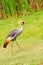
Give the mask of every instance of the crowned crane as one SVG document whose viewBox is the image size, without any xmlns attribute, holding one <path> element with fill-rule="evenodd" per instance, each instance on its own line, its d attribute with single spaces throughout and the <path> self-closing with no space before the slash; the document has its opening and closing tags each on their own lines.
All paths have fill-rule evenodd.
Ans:
<svg viewBox="0 0 43 65">
<path fill-rule="evenodd" d="M 13 42 L 16 41 L 16 44 L 21 48 L 17 42 L 16 40 L 17 36 L 18 36 L 23 32 L 23 28 L 24 22 L 20 20 L 18 23 L 20 26 L 20 28 L 13 30 L 8 34 L 5 41 L 3 45 L 4 48 L 6 48 L 8 44 L 12 41 L 13 43 L 11 44 L 15 43 Z"/>
</svg>

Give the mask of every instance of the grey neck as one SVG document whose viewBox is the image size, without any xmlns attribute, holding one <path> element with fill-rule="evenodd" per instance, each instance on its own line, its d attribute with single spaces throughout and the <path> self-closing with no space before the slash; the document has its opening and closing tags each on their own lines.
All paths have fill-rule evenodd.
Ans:
<svg viewBox="0 0 43 65">
<path fill-rule="evenodd" d="M 20 30 L 23 30 L 23 25 L 20 25 Z"/>
</svg>

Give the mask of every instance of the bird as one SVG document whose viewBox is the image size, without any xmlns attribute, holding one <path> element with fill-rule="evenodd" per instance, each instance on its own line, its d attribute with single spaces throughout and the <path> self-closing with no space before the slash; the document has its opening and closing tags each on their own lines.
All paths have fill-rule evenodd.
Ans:
<svg viewBox="0 0 43 65">
<path fill-rule="evenodd" d="M 23 31 L 24 23 L 24 21 L 20 20 L 19 19 L 18 23 L 20 26 L 20 28 L 15 29 L 10 32 L 7 36 L 5 41 L 3 45 L 4 48 L 6 48 L 8 44 L 12 41 L 13 43 L 11 44 L 13 44 L 15 40 L 18 47 L 19 45 L 19 49 L 20 47 L 22 49 L 17 42 L 16 39 Z M 12 45 L 12 47 L 13 47 L 13 46 Z"/>
</svg>

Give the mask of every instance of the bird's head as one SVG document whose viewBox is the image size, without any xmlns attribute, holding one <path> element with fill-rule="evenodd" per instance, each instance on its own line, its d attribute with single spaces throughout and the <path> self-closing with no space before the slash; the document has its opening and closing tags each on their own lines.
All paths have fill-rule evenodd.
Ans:
<svg viewBox="0 0 43 65">
<path fill-rule="evenodd" d="M 21 20 L 19 20 L 18 23 L 20 25 L 24 25 L 24 22 Z"/>
</svg>

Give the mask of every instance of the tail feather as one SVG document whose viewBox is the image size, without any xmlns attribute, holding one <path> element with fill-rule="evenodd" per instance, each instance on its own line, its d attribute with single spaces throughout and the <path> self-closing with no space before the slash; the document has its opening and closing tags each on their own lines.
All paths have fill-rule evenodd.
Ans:
<svg viewBox="0 0 43 65">
<path fill-rule="evenodd" d="M 8 44 L 8 43 L 12 41 L 12 38 L 8 38 L 4 43 L 3 47 L 6 48 Z"/>
<path fill-rule="evenodd" d="M 6 42 L 5 40 L 3 47 L 6 48 L 8 44 L 7 40 Z"/>
</svg>

